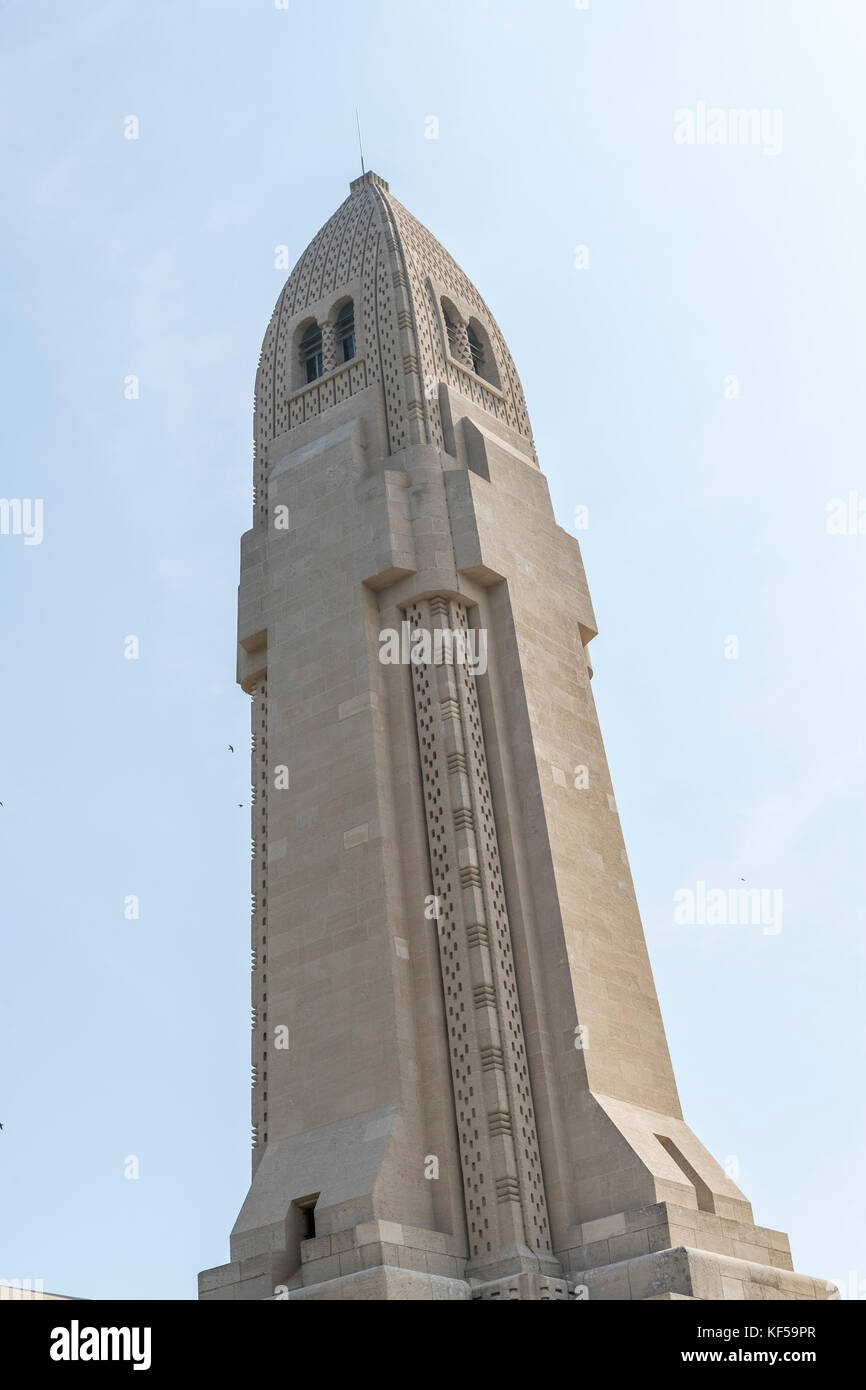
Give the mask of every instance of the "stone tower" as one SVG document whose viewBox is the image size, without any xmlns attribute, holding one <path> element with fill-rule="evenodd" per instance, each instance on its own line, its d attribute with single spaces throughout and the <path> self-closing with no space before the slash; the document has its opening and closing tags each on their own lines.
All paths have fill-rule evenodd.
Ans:
<svg viewBox="0 0 866 1390">
<path fill-rule="evenodd" d="M 237 679 L 253 699 L 252 1182 L 231 1236 L 231 1262 L 199 1276 L 202 1299 L 726 1298 L 827 1296 L 813 1279 L 793 1273 L 786 1237 L 754 1224 L 748 1201 L 683 1122 L 590 687 L 588 644 L 597 631 L 577 541 L 556 525 L 515 366 L 488 307 L 445 250 L 392 196 L 384 179 L 365 173 L 290 273 L 266 332 L 256 384 L 254 526 L 242 539 Z"/>
</svg>

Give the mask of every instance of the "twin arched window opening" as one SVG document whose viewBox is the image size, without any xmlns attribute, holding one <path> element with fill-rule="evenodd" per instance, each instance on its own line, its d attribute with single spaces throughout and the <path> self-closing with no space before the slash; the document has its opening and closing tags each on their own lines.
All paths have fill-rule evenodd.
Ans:
<svg viewBox="0 0 866 1390">
<path fill-rule="evenodd" d="M 498 386 L 498 375 L 493 357 L 485 331 L 473 321 L 466 323 L 456 317 L 456 311 L 444 301 L 441 305 L 446 332 L 449 353 L 454 359 L 473 370 L 475 374 L 482 377 L 493 384 Z"/>
<path fill-rule="evenodd" d="M 323 341 L 323 326 L 314 322 L 307 327 L 300 340 L 299 351 L 303 384 L 312 383 L 325 373 L 325 345 Z M 337 360 L 328 370 L 351 360 L 356 356 L 356 345 L 353 301 L 349 300 L 341 308 L 335 320 L 327 324 L 327 329 L 333 331 L 333 346 Z"/>
<path fill-rule="evenodd" d="M 324 326 L 314 322 L 308 325 L 300 338 L 299 351 L 302 384 L 310 384 L 331 370 L 356 357 L 356 339 L 353 301 L 348 300 L 341 307 L 335 319 L 328 319 Z M 494 385 L 498 385 L 498 374 L 485 330 L 473 321 L 466 323 L 454 316 L 456 312 L 443 301 L 442 309 L 449 350 L 451 356 Z"/>
</svg>

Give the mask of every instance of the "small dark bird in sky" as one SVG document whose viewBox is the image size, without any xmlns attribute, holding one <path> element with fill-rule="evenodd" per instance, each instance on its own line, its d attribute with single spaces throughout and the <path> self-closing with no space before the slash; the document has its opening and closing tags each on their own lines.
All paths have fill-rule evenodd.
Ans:
<svg viewBox="0 0 866 1390">
<path fill-rule="evenodd" d="M 228 751 L 232 753 L 234 752 L 234 749 L 232 745 L 228 745 Z"/>
</svg>

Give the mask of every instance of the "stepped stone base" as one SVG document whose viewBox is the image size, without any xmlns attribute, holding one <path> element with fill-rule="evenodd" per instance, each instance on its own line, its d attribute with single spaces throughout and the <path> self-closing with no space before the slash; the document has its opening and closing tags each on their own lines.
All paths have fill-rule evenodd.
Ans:
<svg viewBox="0 0 866 1390">
<path fill-rule="evenodd" d="M 583 1296 L 590 1301 L 672 1300 L 681 1299 L 712 1301 L 793 1300 L 808 1301 L 839 1299 L 838 1289 L 824 1281 L 783 1269 L 688 1247 L 678 1247 L 579 1272 L 570 1277 L 584 1290 Z"/>
<path fill-rule="evenodd" d="M 542 1301 L 558 1301 L 571 1299 L 576 1296 L 572 1283 L 565 1279 L 553 1278 L 544 1275 L 525 1272 L 472 1287 L 471 1297 L 480 1300 L 502 1299 L 509 1300 Z"/>
<path fill-rule="evenodd" d="M 312 1301 L 412 1301 L 469 1300 L 472 1296 L 469 1284 L 461 1280 L 423 1273 L 415 1270 L 383 1265 L 309 1286 L 289 1290 L 283 1297 L 293 1300 Z"/>
<path fill-rule="evenodd" d="M 682 1245 L 581 1271 L 575 1271 L 562 1279 L 526 1271 L 484 1282 L 385 1263 L 305 1284 L 299 1272 L 281 1284 L 278 1256 L 265 1272 L 260 1261 L 222 1266 L 201 1274 L 199 1298 L 206 1300 L 397 1301 L 461 1301 L 478 1300 L 563 1301 L 788 1300 L 810 1301 L 840 1298 L 838 1290 L 825 1281 L 784 1269 Z M 311 1266 L 318 1264 L 325 1274 L 324 1261 L 309 1261 L 305 1272 L 309 1280 Z"/>
<path fill-rule="evenodd" d="M 286 1296 L 290 1299 L 313 1300 L 388 1300 L 459 1301 L 503 1299 L 533 1301 L 565 1300 L 576 1296 L 568 1281 L 537 1274 L 520 1273 L 514 1276 L 484 1283 L 424 1274 L 414 1270 L 385 1266 L 375 1268 L 303 1288 L 290 1290 Z"/>
<path fill-rule="evenodd" d="M 441 1300 L 602 1301 L 750 1301 L 755 1300 L 810 1301 L 839 1298 L 838 1291 L 820 1279 L 682 1246 L 587 1271 L 567 1280 L 525 1273 L 479 1285 L 462 1280 L 385 1266 L 291 1290 L 284 1297 L 303 1300 L 437 1301 Z"/>
<path fill-rule="evenodd" d="M 827 1282 L 794 1272 L 786 1235 L 743 1220 L 662 1202 L 599 1218 L 572 1229 L 577 1241 L 556 1260 L 549 1258 L 543 1263 L 524 1246 L 512 1246 L 486 1266 L 467 1261 L 454 1235 L 377 1219 L 301 1241 L 289 1251 L 284 1223 L 235 1234 L 232 1243 L 233 1262 L 203 1272 L 199 1277 L 199 1297 L 204 1300 L 279 1300 L 456 1301 L 501 1299 L 527 1301 L 742 1300 L 822 1300 L 839 1298 L 838 1290 Z"/>
</svg>

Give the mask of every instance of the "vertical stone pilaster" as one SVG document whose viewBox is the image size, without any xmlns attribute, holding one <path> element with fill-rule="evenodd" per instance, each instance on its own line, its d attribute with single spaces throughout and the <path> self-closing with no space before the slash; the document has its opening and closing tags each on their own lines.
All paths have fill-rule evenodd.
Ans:
<svg viewBox="0 0 866 1390">
<path fill-rule="evenodd" d="M 254 1173 L 263 1153 L 268 1131 L 265 1116 L 267 1112 L 267 925 L 268 769 L 268 694 L 266 677 L 262 677 L 256 684 L 251 703 L 251 934 L 252 996 L 251 1058 L 252 1088 L 251 1092 L 252 1164 Z"/>
<path fill-rule="evenodd" d="M 439 911 L 437 925 L 471 1258 L 480 1263 L 495 1259 L 497 1252 L 520 1245 L 543 1259 L 551 1257 L 551 1243 L 510 936 L 474 676 L 464 660 L 469 623 L 464 605 L 440 596 L 411 605 L 407 615 L 414 628 L 430 633 L 432 662 L 412 665 L 412 676 L 433 884 Z M 433 643 L 437 631 L 442 638 L 439 661 Z"/>
</svg>

